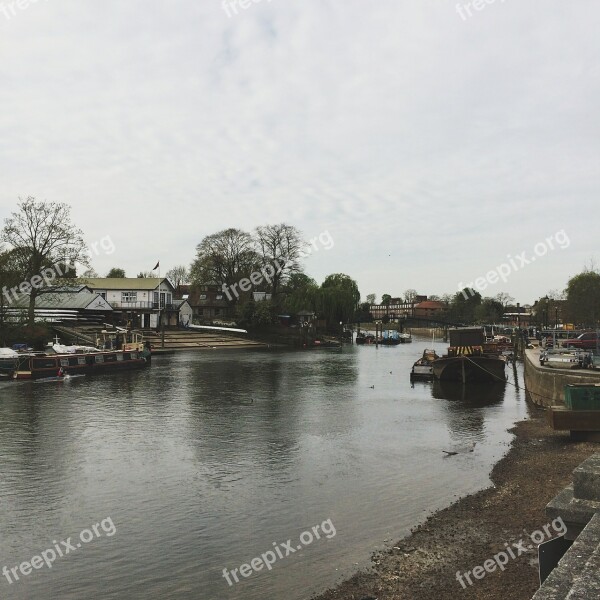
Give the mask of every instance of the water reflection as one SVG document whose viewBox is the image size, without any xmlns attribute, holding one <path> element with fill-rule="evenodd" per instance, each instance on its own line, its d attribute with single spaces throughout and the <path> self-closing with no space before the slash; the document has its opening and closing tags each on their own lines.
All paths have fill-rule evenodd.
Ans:
<svg viewBox="0 0 600 600">
<path fill-rule="evenodd" d="M 34 574 L 19 588 L 9 589 L 18 598 L 109 598 L 185 600 L 201 597 L 252 600 L 263 598 L 302 599 L 334 582 L 339 574 L 354 570 L 355 561 L 368 561 L 372 548 L 409 530 L 427 511 L 446 505 L 457 495 L 485 486 L 494 457 L 485 450 L 508 440 L 506 430 L 519 416 L 522 406 L 508 388 L 464 388 L 447 383 L 410 387 L 409 374 L 413 362 L 431 342 L 415 343 L 394 348 L 345 348 L 343 352 L 185 353 L 159 358 L 144 372 L 84 378 L 69 386 L 23 384 L 0 387 L 0 502 L 1 564 L 15 564 L 32 556 L 54 538 L 72 534 L 110 514 L 119 531 L 109 543 L 86 547 L 86 554 L 65 562 L 51 572 Z M 222 568 L 238 566 L 251 557 L 329 517 L 339 532 L 331 543 L 313 545 L 270 572 L 252 577 L 230 590 L 221 576 Z M 478 439 L 482 449 L 461 460 L 444 461 L 440 449 L 457 439 Z"/>
<path fill-rule="evenodd" d="M 501 405 L 505 398 L 506 386 L 504 382 L 472 383 L 465 385 L 460 382 L 434 380 L 432 387 L 432 396 L 437 399 L 447 401 L 442 404 L 445 419 L 453 439 L 464 441 L 483 441 L 488 415 L 487 409 Z"/>
</svg>

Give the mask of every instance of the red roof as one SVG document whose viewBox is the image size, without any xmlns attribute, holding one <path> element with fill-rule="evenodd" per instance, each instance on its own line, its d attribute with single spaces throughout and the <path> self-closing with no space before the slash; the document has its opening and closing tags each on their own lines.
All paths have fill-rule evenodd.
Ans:
<svg viewBox="0 0 600 600">
<path fill-rule="evenodd" d="M 416 305 L 415 306 L 416 309 L 441 309 L 446 308 L 446 306 L 444 302 L 438 301 L 433 301 L 427 300 L 429 301 L 423 301 Z"/>
</svg>

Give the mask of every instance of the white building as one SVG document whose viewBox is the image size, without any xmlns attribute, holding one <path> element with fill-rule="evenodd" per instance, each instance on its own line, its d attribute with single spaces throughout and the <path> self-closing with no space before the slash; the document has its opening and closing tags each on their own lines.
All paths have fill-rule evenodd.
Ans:
<svg viewBox="0 0 600 600">
<path fill-rule="evenodd" d="M 85 278 L 82 282 L 95 293 L 99 294 L 103 298 L 113 307 L 115 320 L 131 321 L 133 328 L 157 328 L 162 323 L 169 325 L 179 323 L 179 306 L 173 303 L 174 287 L 167 278 Z"/>
</svg>

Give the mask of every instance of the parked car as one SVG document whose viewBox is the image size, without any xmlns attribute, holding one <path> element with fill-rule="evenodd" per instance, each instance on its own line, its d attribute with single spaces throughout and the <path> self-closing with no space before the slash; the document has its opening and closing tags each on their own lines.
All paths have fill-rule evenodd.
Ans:
<svg viewBox="0 0 600 600">
<path fill-rule="evenodd" d="M 576 338 L 567 340 L 563 342 L 562 346 L 566 348 L 576 348 L 592 350 L 597 348 L 597 332 L 584 332 Z"/>
</svg>

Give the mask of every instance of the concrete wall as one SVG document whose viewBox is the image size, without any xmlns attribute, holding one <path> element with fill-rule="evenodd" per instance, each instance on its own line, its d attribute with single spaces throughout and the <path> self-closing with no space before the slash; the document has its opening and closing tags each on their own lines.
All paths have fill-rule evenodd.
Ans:
<svg viewBox="0 0 600 600">
<path fill-rule="evenodd" d="M 600 383 L 600 371 L 558 369 L 547 367 L 542 367 L 539 363 L 539 349 L 526 350 L 524 362 L 524 372 L 525 386 L 533 402 L 541 406 L 564 405 L 564 386 L 568 384 L 583 383 Z"/>
</svg>

